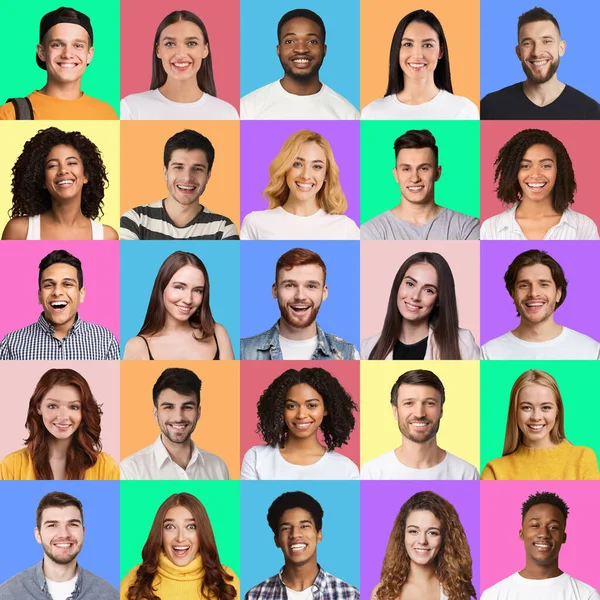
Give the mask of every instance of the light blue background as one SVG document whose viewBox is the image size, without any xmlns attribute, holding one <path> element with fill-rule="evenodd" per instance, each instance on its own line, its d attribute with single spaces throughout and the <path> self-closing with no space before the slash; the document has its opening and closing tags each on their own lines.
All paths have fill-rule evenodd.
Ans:
<svg viewBox="0 0 600 600">
<path fill-rule="evenodd" d="M 241 597 L 252 587 L 277 574 L 284 565 L 283 552 L 275 546 L 273 531 L 269 526 L 266 518 L 269 507 L 278 496 L 289 491 L 302 491 L 314 497 L 321 505 L 324 511 L 322 527 L 323 540 L 317 546 L 317 560 L 324 570 L 358 588 L 360 584 L 360 538 L 359 525 L 360 495 L 359 482 L 341 481 L 296 482 L 292 481 L 241 481 Z"/>
<path fill-rule="evenodd" d="M 312 0 L 301 2 L 294 0 L 241 0 L 240 5 L 241 16 L 240 49 L 241 83 L 240 92 L 242 96 L 282 78 L 284 73 L 276 51 L 277 41 L 277 25 L 282 16 L 292 9 L 307 8 L 318 14 L 325 24 L 327 52 L 320 71 L 320 80 L 349 101 L 358 109 L 360 104 L 359 74 L 360 66 L 360 0 L 330 0 L 323 2 Z"/>
<path fill-rule="evenodd" d="M 359 322 L 359 293 L 359 241 L 241 241 L 241 337 L 247 337 L 261 333 L 271 328 L 280 317 L 277 300 L 272 297 L 271 289 L 275 279 L 275 266 L 280 256 L 292 248 L 306 248 L 320 255 L 327 268 L 326 283 L 329 289 L 328 299 L 322 304 L 316 321 L 324 332 L 336 335 L 353 344 L 358 348 L 360 343 Z"/>
<path fill-rule="evenodd" d="M 0 563 L 0 583 L 41 561 L 44 554 L 42 546 L 35 540 L 34 531 L 36 524 L 36 510 L 40 500 L 46 494 L 53 491 L 60 491 L 73 495 L 83 504 L 84 525 L 86 529 L 82 551 L 78 556 L 78 560 L 83 567 L 109 582 L 118 589 L 120 584 L 119 575 L 119 482 L 107 481 L 0 481 L 0 511 L 5 523 L 4 549 Z"/>
<path fill-rule="evenodd" d="M 531 0 L 505 0 L 498 2 L 487 0 L 481 2 L 480 92 L 482 98 L 487 94 L 526 79 L 515 51 L 517 40 L 517 25 L 519 16 L 537 5 L 542 7 L 551 13 L 559 23 L 562 38 L 567 42 L 566 52 L 561 59 L 559 68 L 557 73 L 559 80 L 600 101 L 600 79 L 595 70 L 590 68 L 591 64 L 596 64 L 597 45 L 596 38 L 597 25 L 600 21 L 600 2 L 585 0 L 573 0 L 569 2 L 562 0 L 546 0 L 538 5 Z M 593 24 L 586 29 L 585 23 Z"/>
<path fill-rule="evenodd" d="M 210 301 L 212 314 L 216 322 L 224 326 L 227 330 L 233 346 L 235 357 L 239 358 L 239 345 L 240 329 L 239 308 L 240 288 L 239 241 L 230 241 L 226 243 L 211 241 L 172 241 L 159 240 L 149 241 L 121 242 L 121 336 L 123 353 L 126 341 L 138 334 L 143 323 L 155 278 L 161 265 L 168 256 L 178 250 L 193 253 L 201 259 L 207 268 L 210 284 Z"/>
</svg>

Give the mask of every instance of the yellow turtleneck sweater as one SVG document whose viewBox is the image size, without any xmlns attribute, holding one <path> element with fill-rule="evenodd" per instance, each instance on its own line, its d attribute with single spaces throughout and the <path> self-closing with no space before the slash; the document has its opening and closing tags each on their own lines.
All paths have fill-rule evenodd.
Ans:
<svg viewBox="0 0 600 600">
<path fill-rule="evenodd" d="M 163 600 L 212 600 L 201 594 L 201 586 L 204 575 L 201 556 L 198 554 L 188 565 L 181 567 L 172 563 L 162 551 L 159 557 L 158 569 L 153 581 L 154 593 Z M 126 600 L 129 588 L 135 580 L 139 564 L 131 570 L 123 579 L 120 586 L 120 600 Z M 234 586 L 237 592 L 236 600 L 240 597 L 240 585 L 238 577 L 228 567 L 224 566 L 225 571 L 234 578 L 230 583 Z"/>
<path fill-rule="evenodd" d="M 488 463 L 481 474 L 481 480 L 596 480 L 600 478 L 596 456 L 592 449 L 584 446 L 573 446 L 566 440 L 555 446 L 545 449 L 533 449 L 520 445 L 514 453 L 493 460 Z"/>
</svg>

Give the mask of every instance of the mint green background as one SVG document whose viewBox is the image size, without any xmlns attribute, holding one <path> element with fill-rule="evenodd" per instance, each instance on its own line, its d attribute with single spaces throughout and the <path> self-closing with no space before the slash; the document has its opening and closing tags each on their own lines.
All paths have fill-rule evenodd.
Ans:
<svg viewBox="0 0 600 600">
<path fill-rule="evenodd" d="M 46 82 L 46 72 L 38 67 L 35 58 L 37 45 L 39 41 L 39 24 L 43 15 L 62 6 L 66 6 L 82 12 L 90 18 L 94 35 L 94 57 L 82 78 L 82 90 L 88 95 L 109 103 L 119 115 L 120 85 L 120 0 L 103 0 L 96 2 L 77 0 L 73 2 L 56 0 L 29 0 L 25 3 L 17 0 L 8 0 L 2 3 L 2 20 L 5 39 L 9 41 L 11 59 L 5 58 L 0 79 L 0 106 L 10 97 L 23 97 L 44 86 Z"/>
<path fill-rule="evenodd" d="M 407 121 L 361 121 L 361 146 L 360 220 L 361 224 L 383 212 L 398 205 L 400 201 L 400 191 L 391 171 L 395 167 L 394 142 L 396 138 L 412 129 L 427 129 L 434 135 L 439 151 L 439 163 L 442 167 L 442 174 L 435 186 L 435 199 L 437 203 L 447 208 L 476 217 L 480 216 L 480 164 L 479 121 Z"/>
<path fill-rule="evenodd" d="M 208 514 L 214 532 L 221 563 L 231 568 L 239 578 L 240 568 L 240 481 L 121 481 L 120 496 L 120 576 L 121 580 L 134 566 L 141 564 L 141 552 L 146 540 L 158 508 L 166 498 L 175 493 L 186 492 L 193 494 L 202 502 Z"/>
<path fill-rule="evenodd" d="M 502 456 L 511 389 L 517 378 L 524 372 L 530 369 L 537 369 L 547 372 L 556 379 L 563 401 L 565 413 L 565 435 L 572 444 L 591 447 L 600 457 L 600 438 L 597 434 L 597 425 L 600 421 L 600 403 L 598 399 L 596 382 L 600 379 L 600 364 L 596 361 L 480 361 L 480 417 L 481 421 L 480 438 L 480 471 L 492 459 Z"/>
</svg>

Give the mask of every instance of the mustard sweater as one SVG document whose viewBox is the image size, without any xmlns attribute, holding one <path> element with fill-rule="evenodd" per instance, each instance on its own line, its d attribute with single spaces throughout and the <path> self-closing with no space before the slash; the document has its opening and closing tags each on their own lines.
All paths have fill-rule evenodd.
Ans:
<svg viewBox="0 0 600 600">
<path fill-rule="evenodd" d="M 204 574 L 201 557 L 199 553 L 187 566 L 180 567 L 172 563 L 162 551 L 159 557 L 158 569 L 153 581 L 154 593 L 163 600 L 209 600 L 206 596 L 202 595 L 200 590 Z M 138 565 L 132 569 L 122 580 L 120 588 L 120 600 L 126 600 L 129 588 L 136 579 Z M 234 586 L 237 592 L 236 600 L 239 600 L 240 588 L 239 579 L 228 567 L 224 566 L 226 573 L 234 577 L 229 583 Z"/>
<path fill-rule="evenodd" d="M 490 461 L 484 469 L 481 475 L 481 480 L 595 480 L 600 478 L 596 456 L 592 449 L 584 446 L 574 446 L 565 440 L 556 446 L 546 449 L 532 449 L 520 445 L 514 453 Z"/>
<path fill-rule="evenodd" d="M 0 480 L 36 480 L 35 476 L 31 456 L 27 447 L 12 453 L 5 457 L 0 463 Z M 104 452 L 99 453 L 96 464 L 85 472 L 84 480 L 116 480 L 120 479 L 120 472 L 118 464 L 112 458 L 112 457 Z"/>
</svg>

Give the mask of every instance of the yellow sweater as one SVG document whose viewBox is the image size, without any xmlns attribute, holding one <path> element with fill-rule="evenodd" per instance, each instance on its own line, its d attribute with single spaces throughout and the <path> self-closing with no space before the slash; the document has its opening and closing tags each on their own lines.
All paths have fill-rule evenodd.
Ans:
<svg viewBox="0 0 600 600">
<path fill-rule="evenodd" d="M 514 453 L 493 460 L 488 463 L 481 474 L 481 480 L 595 480 L 600 478 L 596 456 L 592 449 L 584 446 L 573 446 L 566 440 L 556 446 L 546 449 L 532 449 L 520 445 Z"/>
<path fill-rule="evenodd" d="M 160 553 L 157 572 L 153 581 L 154 593 L 163 600 L 208 600 L 206 596 L 202 595 L 200 590 L 204 574 L 201 557 L 199 553 L 186 567 L 180 567 L 172 563 L 163 552 Z M 137 571 L 139 565 L 132 569 L 122 580 L 120 588 L 120 600 L 126 600 L 129 588 L 135 580 Z M 237 592 L 236 600 L 239 600 L 240 588 L 239 579 L 228 567 L 224 566 L 226 573 L 233 576 L 233 580 L 229 583 L 234 586 Z"/>
<path fill-rule="evenodd" d="M 12 453 L 5 457 L 0 464 L 0 480 L 36 480 L 35 476 L 31 456 L 27 447 Z M 118 464 L 105 452 L 100 452 L 96 464 L 85 472 L 84 480 L 120 480 L 120 472 Z"/>
</svg>

